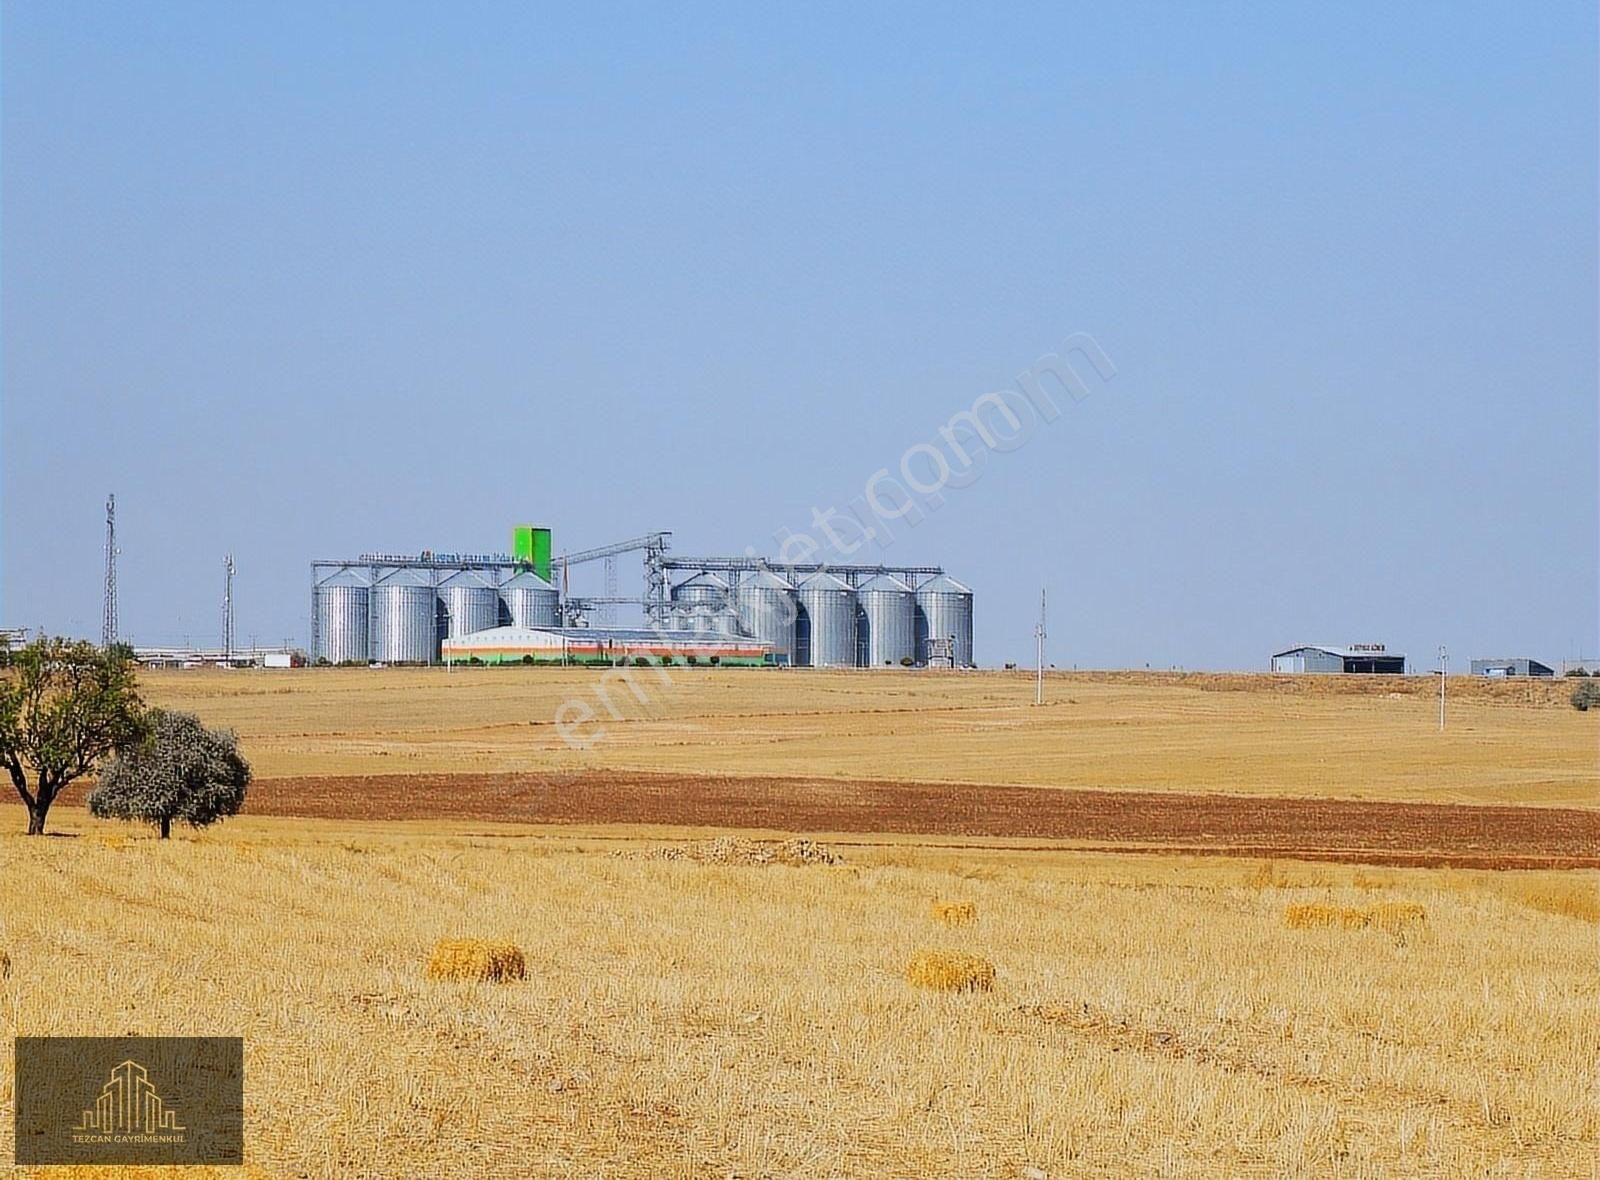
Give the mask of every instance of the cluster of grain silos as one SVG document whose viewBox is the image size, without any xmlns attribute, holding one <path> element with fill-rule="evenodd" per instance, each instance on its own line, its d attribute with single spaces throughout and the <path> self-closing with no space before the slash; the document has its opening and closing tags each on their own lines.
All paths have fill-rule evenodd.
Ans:
<svg viewBox="0 0 1600 1180">
<path fill-rule="evenodd" d="M 973 666 L 972 590 L 942 572 L 914 587 L 905 575 L 873 568 L 818 569 L 791 579 L 762 566 L 739 574 L 732 582 L 713 571 L 700 570 L 671 587 L 669 625 L 686 630 L 734 630 L 771 646 L 779 663 L 824 668 L 903 666 L 937 664 L 956 667 Z"/>
<path fill-rule="evenodd" d="M 506 624 L 530 627 L 558 625 L 560 596 L 550 582 L 530 571 L 514 571 L 502 579 L 497 570 L 466 568 L 453 570 L 418 564 L 389 567 L 346 566 L 313 585 L 313 659 L 329 663 L 429 664 L 438 661 L 442 637 L 454 638 Z"/>
<path fill-rule="evenodd" d="M 311 562 L 313 659 L 320 664 L 432 664 L 440 659 L 442 643 L 499 652 L 494 636 L 469 646 L 459 641 L 503 628 L 531 631 L 561 630 L 564 644 L 576 639 L 631 642 L 639 627 L 587 626 L 594 611 L 611 621 L 618 606 L 641 607 L 646 630 L 670 647 L 716 637 L 749 641 L 768 649 L 763 662 L 823 668 L 924 666 L 973 667 L 973 593 L 938 566 L 808 565 L 775 567 L 758 558 L 668 556 L 667 532 L 650 533 L 627 541 L 552 557 L 549 529 L 517 525 L 510 554 L 368 553 L 358 558 Z M 644 596 L 622 597 L 616 589 L 614 558 L 634 550 L 645 553 Z M 608 589 L 603 597 L 567 593 L 571 566 L 605 560 Z"/>
</svg>

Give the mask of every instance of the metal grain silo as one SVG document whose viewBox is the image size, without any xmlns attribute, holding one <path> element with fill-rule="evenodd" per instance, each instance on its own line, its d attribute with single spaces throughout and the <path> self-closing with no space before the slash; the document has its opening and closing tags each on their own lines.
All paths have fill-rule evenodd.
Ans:
<svg viewBox="0 0 1600 1180">
<path fill-rule="evenodd" d="M 464 570 L 448 577 L 438 586 L 438 597 L 445 636 L 452 638 L 495 627 L 499 623 L 500 600 L 498 588 L 487 572 Z"/>
<path fill-rule="evenodd" d="M 702 634 L 711 633 L 714 629 L 715 608 L 703 602 L 698 602 L 691 604 L 686 604 L 678 608 L 681 620 L 681 629 Z"/>
<path fill-rule="evenodd" d="M 781 576 L 765 569 L 743 576 L 734 592 L 734 605 L 740 630 L 760 642 L 772 645 L 775 657 L 781 662 L 796 662 L 796 636 L 797 602 L 795 587 Z"/>
<path fill-rule="evenodd" d="M 923 583 L 915 592 L 915 620 L 916 660 L 927 663 L 930 642 L 937 639 L 953 639 L 953 662 L 956 667 L 973 667 L 973 594 L 970 588 L 945 573 Z"/>
<path fill-rule="evenodd" d="M 857 661 L 856 638 L 856 594 L 847 582 L 826 571 L 820 571 L 809 576 L 798 585 L 797 594 L 800 606 L 809 622 L 809 663 L 815 667 L 854 667 Z"/>
<path fill-rule="evenodd" d="M 892 575 L 882 574 L 870 579 L 857 588 L 858 614 L 858 647 L 863 655 L 862 664 L 870 667 L 899 666 L 903 659 L 916 657 L 916 618 L 915 595 L 907 584 Z"/>
<path fill-rule="evenodd" d="M 432 663 L 439 657 L 438 598 L 430 572 L 422 569 L 402 568 L 390 572 L 374 583 L 370 595 L 371 632 L 370 655 L 372 660 L 383 663 Z"/>
<path fill-rule="evenodd" d="M 717 574 L 710 572 L 701 572 L 672 587 L 671 598 L 675 603 L 705 603 L 715 605 L 722 605 L 728 601 L 730 593 L 729 583 Z"/>
<path fill-rule="evenodd" d="M 506 580 L 499 586 L 500 621 L 507 625 L 528 628 L 548 628 L 559 626 L 559 594 L 552 584 L 532 571 L 522 571 Z"/>
<path fill-rule="evenodd" d="M 334 663 L 367 663 L 369 648 L 369 587 L 365 576 L 355 571 L 341 571 L 313 588 L 313 611 L 315 638 L 313 660 Z"/>
</svg>

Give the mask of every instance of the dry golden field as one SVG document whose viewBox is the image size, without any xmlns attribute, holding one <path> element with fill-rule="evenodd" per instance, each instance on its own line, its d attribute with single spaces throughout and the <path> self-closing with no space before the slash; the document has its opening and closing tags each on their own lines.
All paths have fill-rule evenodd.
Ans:
<svg viewBox="0 0 1600 1180">
<path fill-rule="evenodd" d="M 1188 841 L 1253 812 L 1321 826 L 1311 844 L 1332 849 L 1344 815 L 1376 826 L 1333 859 L 1380 861 L 1386 822 L 1412 825 L 1396 849 L 1428 848 L 1429 823 L 1455 824 L 1452 848 L 1528 851 L 1547 830 L 1595 864 L 1595 719 L 1567 708 L 1560 686 L 1463 684 L 1442 737 L 1426 681 L 1091 675 L 1053 677 L 1050 706 L 1035 710 L 1025 677 L 677 671 L 642 704 L 617 685 L 602 741 L 569 751 L 551 724 L 563 699 L 595 699 L 592 671 L 455 670 L 147 674 L 146 697 L 239 730 L 269 811 L 167 842 L 58 804 L 48 838 L 24 838 L 21 807 L 0 805 L 1 945 L 0 1016 L 12 1035 L 207 1034 L 244 1036 L 250 1177 L 692 1177 L 696 1178 L 1222 1176 L 1593 1176 L 1600 1145 L 1600 896 L 1596 873 L 1412 868 L 1274 857 L 1105 852 L 1022 838 L 888 835 L 866 823 L 793 832 L 826 839 L 843 863 L 765 864 L 683 843 L 717 836 L 718 799 L 781 800 L 795 774 L 834 817 L 849 800 L 879 799 L 887 828 L 898 791 L 920 803 L 949 783 L 956 815 L 1004 795 L 1013 814 L 1090 811 L 1089 787 L 1102 820 L 1174 823 Z M 513 788 L 548 804 L 552 772 L 569 799 L 616 787 L 661 800 L 712 773 L 696 811 L 662 824 L 509 824 Z M 514 944 L 527 977 L 494 984 L 428 978 L 430 956 L 445 938 Z M 907 965 L 923 950 L 973 956 L 995 967 L 988 990 L 937 992 L 912 986 Z M 0 1084 L 0 1159 L 11 1131 L 9 1073 Z M 471 780 L 473 811 L 439 810 L 447 797 Z M 753 821 L 745 837 L 786 833 Z"/>
<path fill-rule="evenodd" d="M 650 671 L 633 672 L 643 703 L 622 683 L 609 685 L 615 718 L 596 695 L 601 676 L 589 669 L 442 669 L 316 669 L 292 672 L 148 672 L 142 679 L 151 701 L 198 712 L 207 723 L 235 727 L 261 776 L 608 770 L 812 776 L 1456 802 L 1595 806 L 1600 800 L 1596 771 L 1597 718 L 1569 708 L 1562 684 L 1494 683 L 1453 677 L 1450 727 L 1442 736 L 1428 678 L 1056 673 L 1050 678 L 1047 707 L 1034 709 L 1028 675 L 672 669 L 665 685 Z M 576 733 L 597 739 L 589 749 L 570 749 L 553 722 L 566 700 L 586 703 L 598 717 Z"/>
<path fill-rule="evenodd" d="M 20 808 L 0 809 L 7 902 L 0 937 L 13 968 L 0 983 L 0 1010 L 11 1034 L 241 1034 L 247 1039 L 247 1158 L 266 1175 L 284 1177 L 661 1177 L 1590 1176 L 1600 1141 L 1593 1077 L 1600 1045 L 1594 880 L 1577 875 L 1481 873 L 972 849 L 955 852 L 892 841 L 844 848 L 845 864 L 791 868 L 616 855 L 659 844 L 642 833 L 431 830 L 246 817 L 199 837 L 163 842 L 63 811 L 57 840 L 18 837 Z M 526 954 L 527 979 L 503 984 L 430 982 L 424 968 L 436 940 L 463 936 L 512 941 Z M 945 994 L 915 989 L 904 978 L 911 955 L 925 948 L 977 953 L 997 967 L 993 991 Z M 1312 902 L 1366 908 L 1386 902 L 1420 904 L 1426 919 L 1389 928 L 1291 928 L 1285 907 Z M 977 921 L 953 928 L 932 916 L 934 899 L 975 902 Z"/>
</svg>

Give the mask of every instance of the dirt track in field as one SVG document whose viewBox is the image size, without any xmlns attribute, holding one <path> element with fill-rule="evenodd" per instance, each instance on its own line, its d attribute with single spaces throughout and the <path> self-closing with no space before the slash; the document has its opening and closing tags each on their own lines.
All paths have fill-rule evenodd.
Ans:
<svg viewBox="0 0 1600 1180">
<path fill-rule="evenodd" d="M 1473 868 L 1600 868 L 1600 812 L 1560 808 L 1413 803 L 795 778 L 694 776 L 598 771 L 575 775 L 485 774 L 292 778 L 259 780 L 251 789 L 247 810 L 251 814 L 360 820 L 450 820 L 542 824 L 637 824 L 773 830 L 800 833 L 869 833 L 1026 840 L 1194 855 L 1276 856 L 1362 863 Z"/>
</svg>

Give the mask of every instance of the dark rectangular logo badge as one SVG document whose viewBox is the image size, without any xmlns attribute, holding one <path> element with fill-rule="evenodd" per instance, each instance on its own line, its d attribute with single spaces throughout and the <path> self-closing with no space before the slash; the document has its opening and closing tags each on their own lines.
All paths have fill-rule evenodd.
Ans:
<svg viewBox="0 0 1600 1180">
<path fill-rule="evenodd" d="M 15 1040 L 15 1162 L 20 1165 L 93 1164 L 127 1165 L 202 1164 L 238 1165 L 243 1163 L 243 1039 L 222 1037 L 22 1037 Z"/>
</svg>

